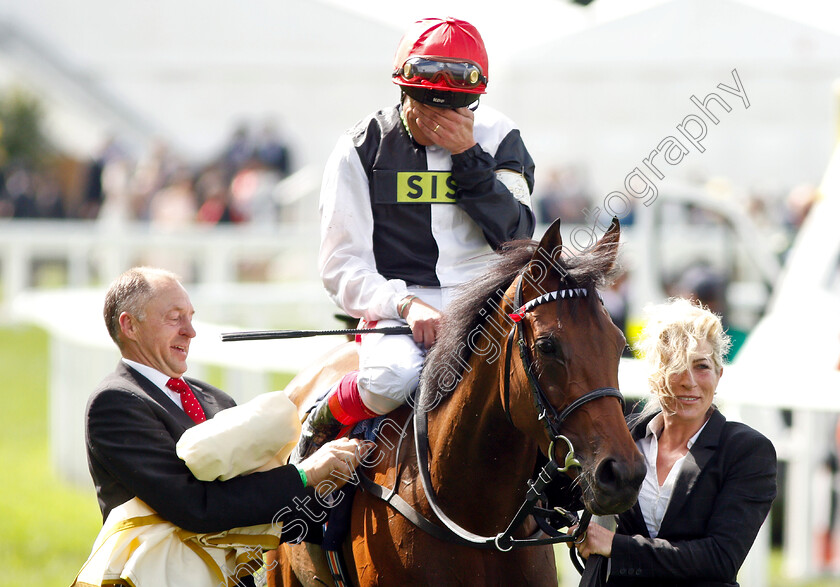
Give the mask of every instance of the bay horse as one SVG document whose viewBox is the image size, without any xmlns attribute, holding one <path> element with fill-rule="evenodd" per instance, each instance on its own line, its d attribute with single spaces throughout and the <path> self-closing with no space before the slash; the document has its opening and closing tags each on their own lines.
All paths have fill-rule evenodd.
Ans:
<svg viewBox="0 0 840 587">
<path fill-rule="evenodd" d="M 558 218 L 539 241 L 509 243 L 483 276 L 464 286 L 463 293 L 450 305 L 440 326 L 438 340 L 427 355 L 414 408 L 405 405 L 389 415 L 390 431 L 377 438 L 378 458 L 364 460 L 358 471 L 386 489 L 390 502 L 402 501 L 435 525 L 451 527 L 458 536 L 452 540 L 424 531 L 370 491 L 356 491 L 343 552 L 354 585 L 557 585 L 553 548 L 544 544 L 512 549 L 513 543 L 539 533 L 534 517 L 528 516 L 497 544 L 526 497 L 541 452 L 552 462 L 564 463 L 585 509 L 595 515 L 617 514 L 634 505 L 645 473 L 644 461 L 626 427 L 618 385 L 618 365 L 625 341 L 596 292 L 613 274 L 621 228 L 616 218 L 599 242 L 577 256 L 563 250 Z M 319 546 L 305 543 L 297 545 L 284 544 L 267 558 L 269 585 L 333 585 Z M 297 403 L 311 392 L 315 380 L 320 390 L 357 365 L 353 343 L 346 343 L 333 361 L 299 375 L 286 389 Z M 464 540 L 496 536 L 496 548 L 473 547 Z M 414 427 L 425 428 L 424 443 L 418 442 Z"/>
</svg>

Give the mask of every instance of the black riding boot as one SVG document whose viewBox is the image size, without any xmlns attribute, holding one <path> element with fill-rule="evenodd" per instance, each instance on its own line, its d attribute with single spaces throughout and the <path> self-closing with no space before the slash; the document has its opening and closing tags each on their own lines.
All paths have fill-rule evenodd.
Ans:
<svg viewBox="0 0 840 587">
<path fill-rule="evenodd" d="M 311 412 L 303 423 L 299 441 L 288 461 L 292 464 L 298 464 L 313 453 L 327 442 L 336 438 L 344 426 L 341 422 L 336 419 L 330 408 L 329 399 L 336 390 L 332 389 Z"/>
</svg>

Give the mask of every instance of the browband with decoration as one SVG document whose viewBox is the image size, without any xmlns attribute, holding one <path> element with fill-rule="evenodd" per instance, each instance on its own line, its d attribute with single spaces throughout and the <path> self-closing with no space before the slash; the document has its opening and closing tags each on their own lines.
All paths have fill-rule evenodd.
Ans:
<svg viewBox="0 0 840 587">
<path fill-rule="evenodd" d="M 588 295 L 587 289 L 583 288 L 570 288 L 544 294 L 534 299 L 529 301 L 523 305 L 515 312 L 509 314 L 509 316 L 514 322 L 518 322 L 522 320 L 526 312 L 541 304 L 557 300 L 558 298 L 562 299 L 578 297 L 584 297 Z"/>
</svg>

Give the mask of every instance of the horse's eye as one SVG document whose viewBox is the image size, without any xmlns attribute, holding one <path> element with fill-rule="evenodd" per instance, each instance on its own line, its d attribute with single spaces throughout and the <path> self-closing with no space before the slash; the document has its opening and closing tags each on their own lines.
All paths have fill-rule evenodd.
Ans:
<svg viewBox="0 0 840 587">
<path fill-rule="evenodd" d="M 545 337 L 537 340 L 535 345 L 537 350 L 542 354 L 548 355 L 552 355 L 556 353 L 557 348 L 554 340 L 550 337 Z"/>
</svg>

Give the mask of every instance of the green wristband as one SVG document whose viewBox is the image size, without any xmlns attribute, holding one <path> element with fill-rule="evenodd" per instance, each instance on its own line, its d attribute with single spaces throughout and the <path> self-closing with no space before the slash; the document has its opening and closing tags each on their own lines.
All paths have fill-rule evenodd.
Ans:
<svg viewBox="0 0 840 587">
<path fill-rule="evenodd" d="M 408 307 L 417 297 L 416 295 L 408 295 L 403 299 L 398 308 L 398 314 L 400 318 L 406 318 L 402 315 Z"/>
<path fill-rule="evenodd" d="M 306 474 L 302 468 L 298 468 L 298 471 L 304 488 L 307 487 L 308 482 Z"/>
</svg>

